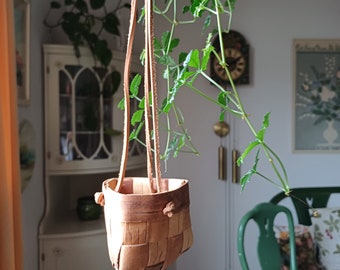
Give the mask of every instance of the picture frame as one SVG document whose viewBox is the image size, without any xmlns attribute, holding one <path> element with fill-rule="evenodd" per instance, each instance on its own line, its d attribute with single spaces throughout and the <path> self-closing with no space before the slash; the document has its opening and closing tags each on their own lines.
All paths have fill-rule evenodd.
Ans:
<svg viewBox="0 0 340 270">
<path fill-rule="evenodd" d="M 20 105 L 30 105 L 30 0 L 14 0 L 14 19 L 15 31 L 16 71 L 16 80 L 18 103 Z"/>
<path fill-rule="evenodd" d="M 340 39 L 296 39 L 293 42 L 293 101 L 294 108 L 293 119 L 293 152 L 299 152 L 328 153 L 340 153 Z"/>
</svg>

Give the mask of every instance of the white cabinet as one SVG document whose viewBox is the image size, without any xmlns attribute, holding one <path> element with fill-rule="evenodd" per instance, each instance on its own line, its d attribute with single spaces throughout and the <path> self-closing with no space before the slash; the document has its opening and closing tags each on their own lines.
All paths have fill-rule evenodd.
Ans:
<svg viewBox="0 0 340 270">
<path fill-rule="evenodd" d="M 53 236 L 46 238 L 42 242 L 42 248 L 44 251 L 44 259 L 42 262 L 42 268 L 52 270 L 70 270 L 83 269 L 94 270 L 98 269 L 103 270 L 113 270 L 108 254 L 108 251 L 106 243 L 106 236 L 104 232 L 95 234 L 90 235 L 79 235 L 63 237 L 58 236 L 53 238 Z"/>
<path fill-rule="evenodd" d="M 123 131 L 123 112 L 116 107 L 123 96 L 123 76 L 125 53 L 113 51 L 113 59 L 108 69 L 98 66 L 90 52 L 84 48 L 80 51 L 82 57 L 76 58 L 72 46 L 44 45 L 45 78 L 45 108 L 46 164 L 48 172 L 54 174 L 64 174 L 112 171 L 119 169 L 122 144 L 122 135 L 118 133 Z M 144 148 L 135 141 L 130 143 L 129 161 L 128 168 L 136 168 L 144 164 L 145 158 L 143 152 Z M 142 73 L 142 67 L 137 60 L 132 60 L 131 73 Z"/>
<path fill-rule="evenodd" d="M 39 227 L 40 270 L 73 270 L 77 269 L 90 270 L 98 269 L 105 270 L 112 269 L 107 249 L 106 234 L 103 213 L 98 220 L 84 221 L 79 219 L 76 210 L 78 197 L 93 196 L 96 191 L 100 191 L 102 182 L 107 178 L 117 177 L 119 169 L 123 138 L 123 112 L 116 107 L 123 97 L 123 74 L 125 53 L 113 51 L 113 60 L 107 69 L 98 66 L 89 51 L 83 47 L 80 51 L 81 55 L 79 59 L 75 57 L 73 47 L 65 45 L 44 45 L 45 99 L 44 113 L 45 127 L 44 135 L 45 141 L 45 194 L 46 202 L 44 214 Z M 131 141 L 129 147 L 129 155 L 127 167 L 127 174 L 145 174 L 145 148 L 136 141 Z M 130 73 L 142 73 L 143 70 L 138 60 L 133 59 Z M 132 113 L 138 104 L 132 102 L 131 107 Z"/>
</svg>

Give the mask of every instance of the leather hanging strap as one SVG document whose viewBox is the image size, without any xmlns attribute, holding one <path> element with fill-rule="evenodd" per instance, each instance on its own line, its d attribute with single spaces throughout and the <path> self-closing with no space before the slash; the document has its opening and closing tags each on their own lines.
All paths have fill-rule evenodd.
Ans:
<svg viewBox="0 0 340 270">
<path fill-rule="evenodd" d="M 161 184 L 160 154 L 159 145 L 158 115 L 157 95 L 156 80 L 155 76 L 156 72 L 154 54 L 154 45 L 153 12 L 153 0 L 146 0 L 145 3 L 145 87 L 145 123 L 146 138 L 151 136 L 150 124 L 146 122 L 150 122 L 149 112 L 148 111 L 150 107 L 150 102 L 149 98 L 151 92 L 152 112 L 153 142 L 154 158 L 156 181 L 157 192 L 163 191 Z M 149 140 L 149 144 L 147 141 L 147 152 L 150 157 L 147 161 L 151 163 L 147 165 L 148 172 L 148 176 L 151 181 L 152 178 L 152 160 L 151 156 L 152 152 L 151 147 L 151 140 Z"/>
<path fill-rule="evenodd" d="M 158 117 L 156 79 L 155 74 L 156 74 L 154 54 L 153 55 L 154 47 L 153 16 L 153 5 L 152 0 L 145 0 L 145 64 L 144 71 L 145 119 L 146 148 L 147 154 L 147 173 L 150 185 L 151 192 L 158 192 L 165 191 L 161 184 L 160 153 L 159 140 Z M 124 133 L 122 157 L 121 161 L 120 172 L 117 185 L 115 189 L 118 193 L 121 190 L 125 175 L 128 156 L 130 129 L 130 115 L 129 82 L 131 64 L 132 48 L 136 24 L 137 8 L 137 0 L 131 0 L 131 6 L 130 25 L 129 30 L 126 57 L 124 71 L 124 103 L 125 107 L 124 116 Z M 153 162 L 154 164 L 155 168 L 156 181 L 154 181 L 153 174 Z M 151 130 L 153 130 L 153 138 L 151 136 Z M 152 148 L 152 139 L 153 139 L 153 151 Z M 152 152 L 154 153 L 152 157 Z"/>
<path fill-rule="evenodd" d="M 124 70 L 124 77 L 123 81 L 124 93 L 124 104 L 125 108 L 124 113 L 124 125 L 123 144 L 122 155 L 120 167 L 120 171 L 117 184 L 115 190 L 120 193 L 125 175 L 127 162 L 129 145 L 130 127 L 130 101 L 129 94 L 130 74 L 131 60 L 133 44 L 135 29 L 136 25 L 137 9 L 137 0 L 131 0 L 131 6 L 130 23 L 128 36 L 126 56 Z"/>
</svg>

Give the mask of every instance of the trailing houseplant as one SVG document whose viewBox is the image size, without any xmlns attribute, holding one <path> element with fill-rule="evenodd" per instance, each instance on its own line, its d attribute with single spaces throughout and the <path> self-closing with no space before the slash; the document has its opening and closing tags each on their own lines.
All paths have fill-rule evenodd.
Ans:
<svg viewBox="0 0 340 270">
<path fill-rule="evenodd" d="M 167 89 L 166 96 L 159 109 L 159 113 L 165 116 L 167 125 L 166 129 L 168 134 L 165 147 L 162 153 L 162 158 L 167 161 L 171 156 L 176 157 L 181 151 L 198 152 L 192 144 L 190 135 L 184 125 L 184 117 L 176 103 L 176 97 L 179 91 L 184 88 L 189 90 L 214 104 L 222 109 L 220 120 L 221 122 L 227 112 L 231 114 L 245 122 L 254 138 L 245 149 L 237 161 L 239 166 L 246 159 L 251 152 L 256 152 L 254 166 L 239 180 L 243 190 L 253 175 L 257 175 L 281 189 L 288 195 L 290 191 L 287 173 L 281 159 L 271 147 L 266 143 L 265 138 L 266 131 L 269 126 L 270 114 L 266 114 L 263 118 L 262 126 L 257 130 L 254 125 L 241 100 L 238 92 L 230 74 L 226 57 L 222 49 L 220 54 L 212 45 L 212 39 L 216 35 L 219 41 L 219 48 L 224 48 L 222 33 L 229 31 L 236 0 L 192 0 L 188 3 L 176 0 L 165 0 L 162 8 L 155 1 L 153 7 L 154 13 L 164 18 L 169 24 L 169 30 L 164 31 L 161 36 L 154 39 L 154 53 L 158 65 L 163 67 L 163 77 L 166 81 Z M 173 53 L 179 50 L 180 39 L 175 36 L 181 25 L 201 23 L 204 17 L 202 30 L 206 35 L 206 43 L 204 48 L 195 48 L 187 52 Z M 135 98 L 139 100 L 139 109 L 132 115 L 131 122 L 135 129 L 131 132 L 130 139 L 138 139 L 138 135 L 144 124 L 144 99 L 138 99 L 138 92 L 141 76 L 137 74 L 132 83 L 130 89 L 130 98 Z M 221 67 L 225 70 L 231 85 L 226 89 L 211 78 L 208 73 L 208 65 L 211 54 L 215 55 Z M 198 88 L 195 83 L 198 77 L 202 77 L 218 88 L 219 92 L 217 98 L 209 96 L 204 90 Z M 262 154 L 275 173 L 276 179 L 272 179 L 259 171 L 258 166 Z M 171 124 L 170 117 L 176 119 L 175 129 Z M 227 26 L 223 28 L 222 21 L 227 16 Z M 184 14 L 187 19 L 183 20 L 177 19 Z M 146 13 L 142 12 L 141 21 Z M 145 50 L 141 57 L 143 61 Z M 123 102 L 119 105 L 123 108 Z M 212 22 L 216 23 L 214 28 Z"/>
</svg>

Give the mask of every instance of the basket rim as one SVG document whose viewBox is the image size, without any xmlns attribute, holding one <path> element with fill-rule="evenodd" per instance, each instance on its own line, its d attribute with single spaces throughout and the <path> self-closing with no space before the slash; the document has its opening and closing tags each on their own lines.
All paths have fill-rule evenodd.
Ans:
<svg viewBox="0 0 340 270">
<path fill-rule="evenodd" d="M 180 184 L 176 188 L 165 191 L 158 192 L 152 193 L 153 192 L 141 194 L 143 193 L 124 193 L 116 191 L 115 189 L 110 186 L 110 182 L 111 183 L 115 181 L 118 182 L 118 177 L 112 177 L 114 178 L 109 178 L 103 181 L 102 188 L 104 192 L 104 190 L 116 193 L 116 194 L 128 196 L 153 196 L 162 195 L 177 191 L 178 190 L 187 186 L 188 188 L 189 184 L 189 180 L 187 179 L 173 178 L 162 178 L 162 181 L 172 181 L 174 180 L 179 182 L 180 180 Z M 128 176 L 130 177 L 124 177 L 124 181 L 131 179 L 132 180 L 150 180 L 146 177 L 133 177 Z"/>
</svg>

